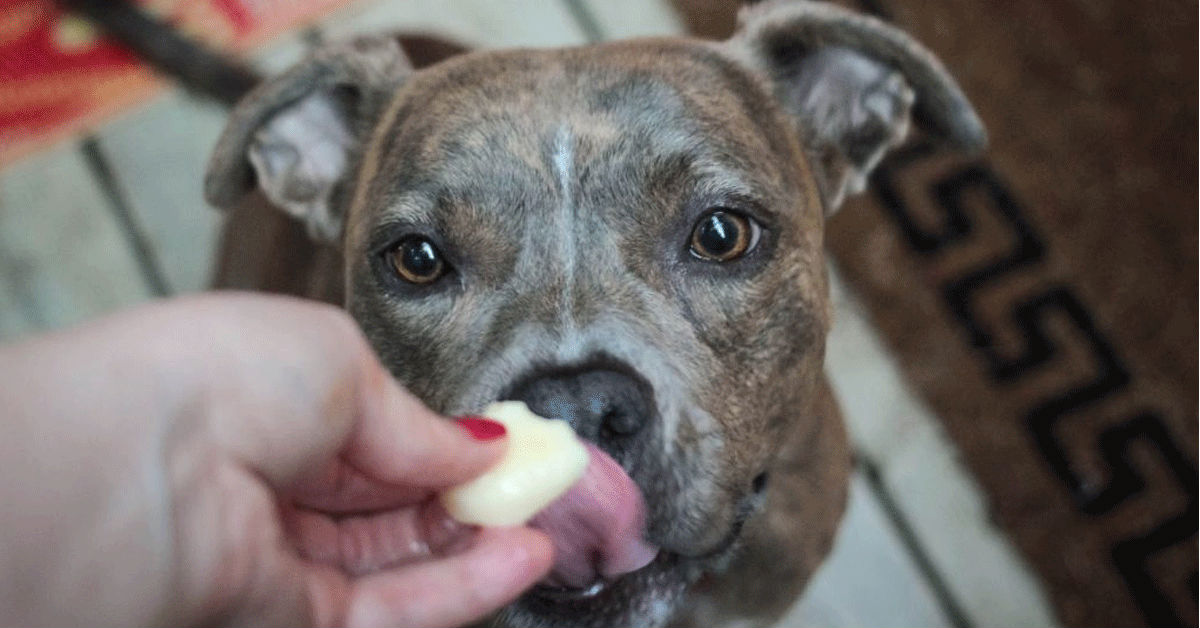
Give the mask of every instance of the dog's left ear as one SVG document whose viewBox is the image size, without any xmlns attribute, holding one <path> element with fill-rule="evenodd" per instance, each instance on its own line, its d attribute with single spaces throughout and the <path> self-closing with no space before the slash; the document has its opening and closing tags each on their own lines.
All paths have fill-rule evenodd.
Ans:
<svg viewBox="0 0 1200 628">
<path fill-rule="evenodd" d="M 723 45 L 727 52 L 767 78 L 781 104 L 793 118 L 820 185 L 827 213 L 832 213 L 848 195 L 864 189 L 868 175 L 885 153 L 905 139 L 911 117 L 958 148 L 977 151 L 986 144 L 986 131 L 964 94 L 933 54 L 903 32 L 873 17 L 857 14 L 828 3 L 799 0 L 770 0 L 741 9 L 738 31 Z"/>
<path fill-rule="evenodd" d="M 275 205 L 306 225 L 311 236 L 318 241 L 335 241 L 342 233 L 347 182 L 381 108 L 412 71 L 396 37 L 381 34 L 325 44 L 279 77 L 268 80 L 253 90 L 235 107 L 211 157 L 205 181 L 205 196 L 211 204 L 224 209 L 234 205 L 256 186 Z"/>
</svg>

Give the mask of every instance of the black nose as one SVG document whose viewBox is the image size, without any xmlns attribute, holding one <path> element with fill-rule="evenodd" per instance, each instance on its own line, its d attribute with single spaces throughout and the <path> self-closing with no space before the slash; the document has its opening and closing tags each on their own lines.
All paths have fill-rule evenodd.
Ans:
<svg viewBox="0 0 1200 628">
<path fill-rule="evenodd" d="M 618 440 L 632 436 L 644 428 L 654 408 L 650 386 L 639 377 L 607 368 L 574 369 L 542 371 L 525 378 L 516 384 L 507 398 L 525 402 L 533 412 L 542 416 L 567 420 L 580 436 L 598 443 Z"/>
</svg>

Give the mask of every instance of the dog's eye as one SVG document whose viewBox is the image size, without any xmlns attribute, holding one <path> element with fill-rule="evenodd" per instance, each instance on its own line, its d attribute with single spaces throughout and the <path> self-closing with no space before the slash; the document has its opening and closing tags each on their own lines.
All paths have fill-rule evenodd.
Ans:
<svg viewBox="0 0 1200 628">
<path fill-rule="evenodd" d="M 731 210 L 718 209 L 707 214 L 694 226 L 690 242 L 690 251 L 693 256 L 707 261 L 726 262 L 744 256 L 757 245 L 762 230 L 753 219 Z"/>
<path fill-rule="evenodd" d="M 428 239 L 418 236 L 409 236 L 401 241 L 387 252 L 386 256 L 391 266 L 400 277 L 407 282 L 420 285 L 429 284 L 441 277 L 446 271 L 447 267 L 439 251 Z"/>
</svg>

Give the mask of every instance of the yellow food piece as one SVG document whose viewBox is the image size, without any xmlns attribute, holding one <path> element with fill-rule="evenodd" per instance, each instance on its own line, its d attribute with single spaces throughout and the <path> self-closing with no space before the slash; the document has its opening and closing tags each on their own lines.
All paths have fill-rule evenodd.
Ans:
<svg viewBox="0 0 1200 628">
<path fill-rule="evenodd" d="M 589 460 L 587 451 L 566 421 L 546 419 L 533 413 L 520 400 L 492 403 L 480 414 L 503 424 L 507 431 L 507 451 L 499 463 L 473 480 L 442 493 L 440 499 L 449 514 L 460 522 L 489 526 L 510 526 L 523 524 L 564 493 L 582 477 Z"/>
</svg>

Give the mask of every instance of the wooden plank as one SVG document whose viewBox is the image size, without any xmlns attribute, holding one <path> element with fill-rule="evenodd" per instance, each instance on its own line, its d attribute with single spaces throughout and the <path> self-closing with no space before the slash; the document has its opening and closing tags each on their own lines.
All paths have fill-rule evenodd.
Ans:
<svg viewBox="0 0 1200 628">
<path fill-rule="evenodd" d="M 309 47 L 306 38 L 317 32 L 317 27 L 313 27 L 311 30 L 290 34 L 276 40 L 256 51 L 252 57 L 254 65 L 265 75 L 269 76 L 279 74 L 301 59 Z"/>
<path fill-rule="evenodd" d="M 935 420 L 909 392 L 901 374 L 881 343 L 863 309 L 847 290 L 835 271 L 831 275 L 831 290 L 834 309 L 834 323 L 827 341 L 826 368 L 838 397 L 852 441 L 859 452 L 881 468 L 886 468 L 898 445 L 907 442 L 921 426 Z"/>
<path fill-rule="evenodd" d="M 0 334 L 5 341 L 23 334 L 69 325 L 150 298 L 143 277 L 103 193 L 94 180 L 76 144 L 69 143 L 16 163 L 0 173 L 0 297 Z"/>
<path fill-rule="evenodd" d="M 224 125 L 226 113 L 222 107 L 202 101 L 176 89 L 160 97 L 145 107 L 111 124 L 96 134 L 103 155 L 108 162 L 136 220 L 140 223 L 169 286 L 176 292 L 198 291 L 206 287 L 222 216 L 204 202 L 202 191 L 202 182 L 211 149 Z"/>
<path fill-rule="evenodd" d="M 570 3 L 578 3 L 596 24 L 605 39 L 620 39 L 650 36 L 667 36 L 684 34 L 685 28 L 678 15 L 668 3 L 650 0 L 565 0 Z"/>
<path fill-rule="evenodd" d="M 404 32 L 440 35 L 474 46 L 494 48 L 511 47 L 547 47 L 573 45 L 585 42 L 584 35 L 561 3 L 541 0 L 415 0 L 385 1 L 357 4 L 337 14 L 322 27 L 322 33 L 330 37 L 340 37 L 358 33 L 398 30 Z"/>
<path fill-rule="evenodd" d="M 225 123 L 227 112 L 223 107 L 179 90 L 169 90 L 146 105 L 100 130 L 96 135 L 102 153 L 127 200 L 134 219 L 138 221 L 167 282 L 175 293 L 204 290 L 208 285 L 213 266 L 217 240 L 223 216 L 203 200 L 202 183 L 211 150 Z M 303 57 L 306 47 L 303 34 L 292 34 L 281 37 L 253 54 L 252 61 L 266 76 L 279 73 Z"/>
<path fill-rule="evenodd" d="M 9 281 L 0 282 L 0 342 L 19 337 L 31 330 L 22 306 L 24 305 L 19 294 L 15 294 L 10 288 Z M 0 273 L 10 272 L 10 268 L 4 260 L 0 260 Z"/>
<path fill-rule="evenodd" d="M 1047 628 L 1059 625 L 1039 582 L 1007 538 L 992 521 L 982 492 L 958 458 L 939 424 L 925 423 L 893 452 L 891 462 L 882 474 L 884 483 L 925 548 L 931 562 L 945 575 L 946 585 L 965 612 L 977 625 Z"/>
<path fill-rule="evenodd" d="M 958 461 L 955 448 L 945 435 L 939 422 L 912 392 L 871 326 L 863 309 L 834 273 L 835 326 L 827 345 L 827 370 L 842 407 L 855 448 L 879 469 L 884 486 L 913 531 L 918 542 L 964 614 L 976 625 L 1035 626 L 1057 626 L 1041 587 L 1006 537 L 988 518 L 984 499 L 967 469 Z"/>
<path fill-rule="evenodd" d="M 891 524 L 869 485 L 858 473 L 854 475 L 851 485 L 847 513 L 830 556 L 814 577 L 804 595 L 776 626 L 783 628 L 815 626 L 862 627 L 891 626 L 916 626 L 937 628 L 951 625 Z"/>
</svg>

